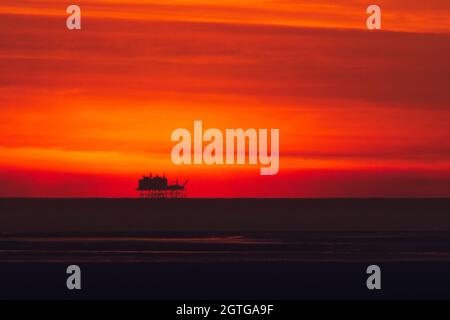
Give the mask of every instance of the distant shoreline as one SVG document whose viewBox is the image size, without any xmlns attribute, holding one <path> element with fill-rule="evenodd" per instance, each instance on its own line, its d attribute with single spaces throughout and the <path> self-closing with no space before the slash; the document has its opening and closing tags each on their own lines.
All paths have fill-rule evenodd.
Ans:
<svg viewBox="0 0 450 320">
<path fill-rule="evenodd" d="M 443 231 L 450 230 L 450 198 L 361 198 L 347 199 L 343 198 L 323 199 L 179 199 L 97 198 L 70 199 L 66 198 L 47 199 L 31 198 L 1 198 L 0 203 L 0 233 L 91 232 L 125 232 L 129 233 L 142 232 L 250 232 L 305 231 Z"/>
</svg>

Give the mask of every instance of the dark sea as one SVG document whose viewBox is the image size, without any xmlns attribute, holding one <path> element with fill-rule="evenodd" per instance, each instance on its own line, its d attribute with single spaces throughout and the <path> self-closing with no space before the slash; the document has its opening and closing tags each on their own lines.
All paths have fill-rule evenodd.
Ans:
<svg viewBox="0 0 450 320">
<path fill-rule="evenodd" d="M 0 199 L 0 299 L 168 299 L 172 300 L 213 299 L 239 300 L 244 299 L 282 300 L 311 299 L 450 299 L 450 199 L 196 199 L 174 200 L 110 199 Z M 67 290 L 67 268 L 70 264 L 79 266 L 82 274 L 82 291 Z M 380 266 L 381 273 L 381 290 L 369 290 L 367 286 L 367 268 L 372 265 Z"/>
</svg>

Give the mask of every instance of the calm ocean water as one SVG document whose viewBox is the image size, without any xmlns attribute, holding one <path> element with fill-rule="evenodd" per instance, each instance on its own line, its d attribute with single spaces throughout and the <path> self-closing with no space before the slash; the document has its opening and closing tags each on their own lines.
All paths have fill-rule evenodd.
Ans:
<svg viewBox="0 0 450 320">
<path fill-rule="evenodd" d="M 244 262 L 361 262 L 369 261 L 390 262 L 450 262 L 450 232 L 281 232 L 259 233 L 186 233 L 92 234 L 0 234 L 0 263 L 41 262 L 54 263 L 61 262 L 94 263 L 199 263 Z"/>
</svg>

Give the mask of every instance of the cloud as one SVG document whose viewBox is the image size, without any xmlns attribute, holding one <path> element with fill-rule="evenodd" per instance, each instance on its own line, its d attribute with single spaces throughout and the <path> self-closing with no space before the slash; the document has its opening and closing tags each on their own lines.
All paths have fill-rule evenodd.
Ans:
<svg viewBox="0 0 450 320">
<path fill-rule="evenodd" d="M 152 0 L 137 0 L 126 2 L 114 0 L 86 0 L 79 3 L 83 8 L 85 17 L 123 20 L 160 21 L 219 22 L 226 23 L 276 25 L 307 27 L 348 28 L 364 29 L 365 25 L 367 2 L 360 0 L 352 0 L 339 3 L 328 0 L 318 0 L 313 3 L 306 3 L 293 0 L 249 0 L 245 1 L 225 0 L 212 1 L 202 0 L 174 0 L 170 1 Z M 417 32 L 450 32 L 450 24 L 447 19 L 450 9 L 448 3 L 444 0 L 435 0 L 429 1 L 424 5 L 423 1 L 416 0 L 410 1 L 405 0 L 395 1 L 380 0 L 376 3 L 383 8 L 383 28 L 390 30 Z M 0 8 L 2 12 L 13 14 L 48 16 L 61 16 L 61 3 L 57 0 L 9 1 Z"/>
<path fill-rule="evenodd" d="M 450 102 L 450 67 L 444 62 L 450 54 L 450 35 L 353 31 L 310 29 L 283 27 L 171 22 L 138 22 L 138 28 L 130 21 L 117 22 L 112 29 L 106 21 L 92 20 L 88 29 L 77 35 L 57 26 L 60 19 L 36 17 L 10 17 L 10 22 L 17 27 L 13 30 L 3 30 L 0 35 L 5 39 L 0 47 L 4 77 L 1 87 L 8 91 L 15 88 L 65 90 L 77 88 L 92 96 L 102 94 L 119 96 L 127 91 L 137 94 L 147 93 L 147 97 L 175 95 L 196 96 L 200 95 L 245 96 L 275 99 L 291 105 L 301 103 L 308 99 L 340 99 L 412 107 L 447 106 Z"/>
</svg>

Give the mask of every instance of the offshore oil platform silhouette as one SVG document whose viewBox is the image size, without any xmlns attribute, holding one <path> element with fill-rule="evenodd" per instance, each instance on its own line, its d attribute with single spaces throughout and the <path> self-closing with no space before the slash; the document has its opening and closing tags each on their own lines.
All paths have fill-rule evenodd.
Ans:
<svg viewBox="0 0 450 320">
<path fill-rule="evenodd" d="M 138 186 L 137 190 L 142 198 L 185 198 L 185 187 L 188 181 L 186 180 L 183 184 L 179 184 L 177 177 L 176 183 L 170 185 L 167 178 L 164 175 L 162 176 L 157 175 L 152 177 L 152 173 L 148 175 L 144 175 L 138 182 Z"/>
</svg>

